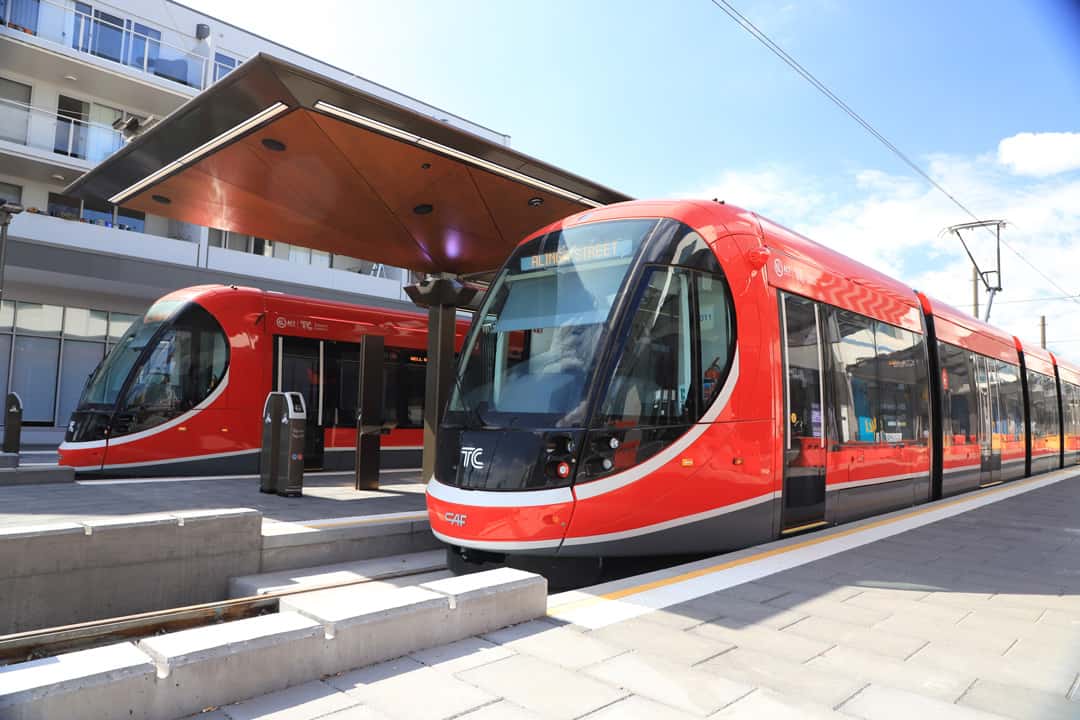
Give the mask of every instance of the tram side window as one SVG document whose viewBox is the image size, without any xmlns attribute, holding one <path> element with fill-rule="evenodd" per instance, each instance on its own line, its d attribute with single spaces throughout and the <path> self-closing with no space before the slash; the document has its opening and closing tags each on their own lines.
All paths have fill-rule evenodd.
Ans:
<svg viewBox="0 0 1080 720">
<path fill-rule="evenodd" d="M 791 445 L 799 450 L 801 440 L 822 438 L 822 419 L 820 375 L 820 361 L 816 312 L 812 301 L 796 296 L 784 294 L 785 343 L 789 421 L 789 436 Z M 821 440 L 814 440 L 813 445 L 819 445 Z"/>
<path fill-rule="evenodd" d="M 128 421 L 116 428 L 118 432 L 129 433 L 153 427 L 191 410 L 206 398 L 217 387 L 225 373 L 228 359 L 227 340 L 220 326 L 208 312 L 196 305 L 190 305 L 162 334 L 134 372 L 120 412 Z"/>
<path fill-rule="evenodd" d="M 844 443 L 864 442 L 871 443 L 877 441 L 879 404 L 879 391 L 876 371 L 877 357 L 873 320 L 858 314 L 832 307 L 822 306 L 826 314 L 826 346 L 830 364 L 831 408 L 830 427 L 835 427 L 837 440 Z"/>
<path fill-rule="evenodd" d="M 734 343 L 732 309 L 725 283 L 720 278 L 698 274 L 696 276 L 698 299 L 698 327 L 701 350 L 701 367 L 702 410 L 707 409 L 719 393 L 729 367 Z"/>
<path fill-rule="evenodd" d="M 1063 383 L 1063 401 L 1065 424 L 1065 431 L 1068 438 L 1065 446 L 1067 451 L 1080 451 L 1080 386 L 1069 383 Z"/>
<path fill-rule="evenodd" d="M 942 400 L 943 434 L 945 446 L 971 444 L 977 442 L 978 412 L 970 363 L 970 353 L 958 347 L 939 341 L 939 354 L 942 376 Z"/>
<path fill-rule="evenodd" d="M 993 431 L 1007 441 L 1015 442 L 1024 441 L 1024 411 L 1022 389 L 1018 367 L 1001 361 L 987 359 L 988 363 L 994 367 L 995 371 L 992 375 L 992 380 L 997 387 L 999 400 L 1000 413 L 996 416 Z"/>
<path fill-rule="evenodd" d="M 1033 445 L 1033 450 L 1056 449 L 1056 444 L 1048 445 L 1056 440 L 1060 430 L 1058 420 L 1056 386 L 1053 378 L 1028 369 L 1027 374 L 1031 416 L 1031 432 L 1033 442 L 1040 441 L 1037 446 Z"/>
<path fill-rule="evenodd" d="M 881 322 L 875 322 L 876 372 L 879 393 L 879 441 L 890 443 L 908 442 L 925 443 L 929 441 L 929 387 L 924 338 L 916 333 Z"/>
<path fill-rule="evenodd" d="M 599 424 L 612 425 L 666 426 L 688 424 L 696 421 L 695 396 L 697 390 L 691 387 L 693 358 L 691 350 L 691 273 L 681 268 L 667 267 L 651 270 L 629 330 L 628 336 L 600 413 Z"/>
</svg>

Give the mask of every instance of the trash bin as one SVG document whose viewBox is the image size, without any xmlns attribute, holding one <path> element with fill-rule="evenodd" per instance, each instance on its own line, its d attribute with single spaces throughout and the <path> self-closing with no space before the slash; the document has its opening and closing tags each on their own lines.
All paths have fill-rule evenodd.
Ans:
<svg viewBox="0 0 1080 720">
<path fill-rule="evenodd" d="M 17 393 L 11 392 L 6 396 L 5 415 L 5 423 L 3 436 L 2 449 L 3 453 L 13 453 L 18 454 L 20 450 L 23 407 L 21 399 Z"/>
<path fill-rule="evenodd" d="M 288 416 L 286 409 L 287 398 L 284 392 L 270 392 L 264 403 L 260 460 L 260 491 L 266 493 L 276 493 L 278 489 L 278 479 L 285 469 L 280 465 L 282 440 L 287 437 Z"/>
<path fill-rule="evenodd" d="M 280 477 L 277 488 L 277 493 L 282 496 L 293 497 L 302 495 L 303 485 L 305 439 L 307 421 L 304 397 L 298 392 L 288 392 L 287 394 L 285 427 L 288 433 L 282 439 L 281 467 L 284 471 Z"/>
</svg>

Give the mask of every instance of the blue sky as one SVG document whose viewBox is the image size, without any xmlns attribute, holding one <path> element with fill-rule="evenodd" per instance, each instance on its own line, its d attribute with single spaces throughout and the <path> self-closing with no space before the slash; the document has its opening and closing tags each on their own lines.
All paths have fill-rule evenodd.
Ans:
<svg viewBox="0 0 1080 720">
<path fill-rule="evenodd" d="M 188 1 L 198 9 L 512 136 L 513 147 L 638 197 L 717 194 L 774 218 L 957 304 L 968 298 L 966 266 L 956 243 L 936 237 L 942 226 L 968 219 L 937 197 L 892 155 L 707 0 L 507 2 L 503 0 L 304 2 L 310 22 L 297 15 L 297 3 Z M 1080 289 L 1080 200 L 1080 149 L 1080 47 L 1080 3 L 1063 0 L 929 2 L 732 0 L 735 6 L 981 216 L 1002 216 L 1018 224 L 1008 241 L 1071 292 Z M 1005 300 L 1060 294 L 1007 252 Z M 1002 305 L 994 320 L 1030 337 L 1035 304 Z M 1080 324 L 1070 328 L 1075 302 L 1051 302 L 1051 338 L 1080 338 Z M 1080 358 L 1080 341 L 1070 353 Z"/>
</svg>

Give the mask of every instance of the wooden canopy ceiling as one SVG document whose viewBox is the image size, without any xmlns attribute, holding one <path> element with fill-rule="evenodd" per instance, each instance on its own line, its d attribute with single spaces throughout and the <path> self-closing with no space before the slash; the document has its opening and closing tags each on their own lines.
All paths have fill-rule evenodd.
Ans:
<svg viewBox="0 0 1080 720">
<path fill-rule="evenodd" d="M 250 60 L 72 184 L 69 192 L 180 220 L 421 271 L 463 274 L 487 271 L 499 266 L 515 245 L 534 229 L 586 208 L 630 198 L 417 111 L 263 54 Z"/>
</svg>

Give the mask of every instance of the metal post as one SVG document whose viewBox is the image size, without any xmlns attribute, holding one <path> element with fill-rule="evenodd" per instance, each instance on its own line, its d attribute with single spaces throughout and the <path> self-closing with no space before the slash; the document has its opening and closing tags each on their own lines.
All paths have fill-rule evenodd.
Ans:
<svg viewBox="0 0 1080 720">
<path fill-rule="evenodd" d="M 459 280 L 452 277 L 433 277 L 414 285 L 405 286 L 405 291 L 415 304 L 428 308 L 429 317 L 428 330 L 428 364 L 426 377 L 424 411 L 424 439 L 422 463 L 422 479 L 425 483 L 433 476 L 435 467 L 437 434 L 443 412 L 448 401 L 453 382 L 454 365 L 456 313 L 457 308 L 468 304 L 476 294 L 476 289 L 465 285 Z"/>
<path fill-rule="evenodd" d="M 383 404 L 384 338 L 379 335 L 367 335 L 361 338 L 357 408 L 357 441 L 355 457 L 354 486 L 355 490 L 375 490 L 379 488 L 381 437 L 384 423 Z"/>
<path fill-rule="evenodd" d="M 1040 343 L 1042 348 L 1046 349 L 1047 345 L 1046 338 L 1046 316 L 1042 315 L 1040 318 Z"/>
<path fill-rule="evenodd" d="M 979 292 L 980 274 L 977 266 L 973 265 L 972 270 L 973 296 L 973 313 L 974 317 L 979 318 Z"/>
<path fill-rule="evenodd" d="M 452 305 L 431 305 L 428 311 L 428 362 L 425 391 L 422 478 L 425 482 L 433 476 L 435 464 L 437 431 L 452 387 L 454 368 L 454 349 L 456 308 Z"/>
</svg>

